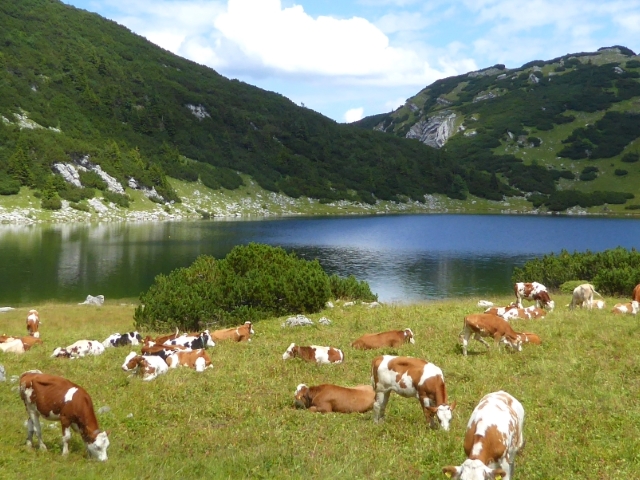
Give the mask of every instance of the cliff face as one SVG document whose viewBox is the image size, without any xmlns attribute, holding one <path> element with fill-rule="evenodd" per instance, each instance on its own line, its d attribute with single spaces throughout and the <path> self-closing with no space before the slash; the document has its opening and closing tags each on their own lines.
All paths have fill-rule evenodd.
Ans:
<svg viewBox="0 0 640 480">
<path fill-rule="evenodd" d="M 456 113 L 447 110 L 427 119 L 420 120 L 411 127 L 406 135 L 406 138 L 419 139 L 422 143 L 435 148 L 441 148 L 454 133 Z"/>
</svg>

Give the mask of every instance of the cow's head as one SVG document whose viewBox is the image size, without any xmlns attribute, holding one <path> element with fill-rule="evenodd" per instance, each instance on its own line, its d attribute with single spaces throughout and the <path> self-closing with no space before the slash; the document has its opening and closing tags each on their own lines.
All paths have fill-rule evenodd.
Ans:
<svg viewBox="0 0 640 480">
<path fill-rule="evenodd" d="M 205 330 L 200 334 L 200 338 L 202 339 L 203 348 L 209 347 L 213 347 L 215 346 L 215 342 L 214 342 L 209 330 Z"/>
<path fill-rule="evenodd" d="M 54 351 L 51 357 L 62 357 L 67 358 L 71 355 L 69 351 L 68 352 L 66 348 L 57 347 Z"/>
<path fill-rule="evenodd" d="M 296 389 L 294 403 L 297 408 L 309 408 L 310 404 L 310 399 L 308 394 L 309 390 L 307 384 L 299 384 Z"/>
<path fill-rule="evenodd" d="M 139 355 L 134 351 L 133 351 L 128 354 L 123 363 L 122 368 L 125 371 L 129 371 L 136 368 L 138 365 L 138 360 L 135 358 Z"/>
<path fill-rule="evenodd" d="M 411 329 L 410 328 L 406 328 L 404 331 L 404 338 L 406 343 L 407 341 L 413 344 L 415 344 L 414 335 Z"/>
<path fill-rule="evenodd" d="M 291 343 L 289 347 L 287 349 L 282 356 L 283 360 L 286 360 L 290 358 L 294 358 L 296 356 L 297 350 L 295 343 Z"/>
<path fill-rule="evenodd" d="M 108 437 L 107 432 L 101 431 L 103 432 L 98 433 L 94 442 L 86 444 L 87 450 L 92 457 L 100 461 L 107 461 L 107 449 L 110 443 Z"/>
<path fill-rule="evenodd" d="M 255 333 L 252 327 L 252 322 L 248 321 L 246 321 L 244 325 L 247 326 L 250 334 L 254 334 Z"/>
<path fill-rule="evenodd" d="M 514 337 L 510 337 L 504 336 L 501 341 L 501 343 L 503 343 L 507 346 L 514 350 L 519 352 L 522 351 L 522 340 L 521 336 L 517 335 Z"/>
<path fill-rule="evenodd" d="M 463 480 L 499 480 L 507 474 L 502 468 L 493 469 L 486 466 L 481 460 L 475 459 L 476 460 L 467 459 L 460 467 L 452 466 L 443 467 L 442 472 L 447 478 Z"/>
<path fill-rule="evenodd" d="M 430 406 L 426 408 L 432 413 L 433 417 L 437 418 L 439 424 L 443 430 L 448 431 L 450 427 L 450 423 L 452 419 L 452 412 L 456 406 L 456 400 L 450 405 L 444 404 L 436 407 Z M 432 419 L 432 428 L 436 427 Z"/>
</svg>

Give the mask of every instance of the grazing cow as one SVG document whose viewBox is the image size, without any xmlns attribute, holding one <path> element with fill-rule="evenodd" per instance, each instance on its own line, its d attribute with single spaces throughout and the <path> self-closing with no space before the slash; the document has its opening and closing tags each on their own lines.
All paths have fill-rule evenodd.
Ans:
<svg viewBox="0 0 640 480">
<path fill-rule="evenodd" d="M 392 391 L 404 397 L 418 399 L 428 424 L 433 428 L 437 428 L 437 422 L 445 430 L 449 430 L 450 423 L 456 402 L 449 405 L 447 401 L 447 394 L 442 370 L 433 364 L 418 358 L 383 355 L 375 358 L 372 363 L 372 384 L 376 393 L 376 399 L 374 405 L 374 421 L 377 423 L 383 420 L 386 406 Z"/>
<path fill-rule="evenodd" d="M 167 372 L 169 367 L 165 361 L 158 356 L 139 356 L 134 350 L 127 355 L 122 366 L 123 371 L 132 371 L 134 375 L 137 374 L 142 375 L 144 381 L 150 381 L 154 379 L 159 375 Z"/>
<path fill-rule="evenodd" d="M 636 315 L 639 309 L 639 302 L 634 300 L 634 301 L 627 303 L 619 303 L 614 306 L 611 313 L 618 314 L 629 314 Z"/>
<path fill-rule="evenodd" d="M 328 384 L 324 384 L 310 387 L 304 384 L 299 384 L 295 393 L 295 405 L 299 408 L 306 408 L 313 412 L 326 413 L 332 412 L 343 413 L 363 413 L 372 409 L 375 399 L 375 390 L 369 385 L 361 385 L 351 388 Z"/>
<path fill-rule="evenodd" d="M 554 301 L 550 299 L 547 289 L 545 286 L 537 282 L 527 283 L 519 282 L 514 284 L 514 292 L 516 296 L 516 303 L 519 308 L 523 308 L 522 303 L 522 299 L 525 299 L 536 302 L 536 306 L 540 308 L 545 308 L 551 311 L 554 309 L 555 305 Z"/>
<path fill-rule="evenodd" d="M 514 470 L 515 455 L 524 447 L 523 430 L 525 412 L 520 402 L 507 392 L 499 391 L 485 395 L 473 411 L 469 420 L 464 441 L 464 449 L 467 459 L 459 466 L 448 466 L 441 469 L 448 478 L 463 480 L 480 480 L 497 479 L 510 480 Z"/>
<path fill-rule="evenodd" d="M 174 338 L 174 339 L 165 341 L 162 345 L 179 345 L 187 347 L 193 350 L 197 349 L 201 349 L 215 346 L 215 343 L 212 339 L 209 330 L 206 330 L 197 335 L 186 335 Z"/>
<path fill-rule="evenodd" d="M 121 334 L 119 333 L 115 333 L 106 338 L 102 343 L 105 348 L 117 347 L 124 346 L 132 345 L 133 346 L 138 345 L 142 342 L 142 338 L 138 331 L 133 331 L 126 333 Z"/>
<path fill-rule="evenodd" d="M 236 327 L 214 331 L 211 335 L 214 341 L 228 340 L 232 340 L 236 342 L 248 341 L 249 343 L 251 340 L 250 335 L 254 334 L 251 321 L 246 321 L 243 325 Z"/>
<path fill-rule="evenodd" d="M 541 340 L 539 336 L 537 334 L 528 332 L 521 332 L 517 334 L 519 339 L 521 340 L 523 344 L 526 343 L 531 343 L 536 345 L 540 345 L 541 344 Z"/>
<path fill-rule="evenodd" d="M 176 351 L 166 358 L 165 360 L 169 368 L 176 368 L 179 366 L 184 366 L 195 369 L 198 372 L 202 372 L 208 368 L 213 368 L 210 357 L 204 349 L 197 349 L 199 350 L 185 351 Z"/>
<path fill-rule="evenodd" d="M 62 455 L 68 455 L 68 442 L 71 437 L 71 428 L 80 433 L 90 456 L 102 461 L 106 461 L 109 442 L 107 433 L 99 429 L 91 397 L 83 388 L 62 377 L 44 374 L 36 370 L 32 370 L 22 374 L 20 378 L 20 396 L 26 408 L 29 418 L 27 424 L 28 432 L 26 444 L 31 448 L 33 433 L 36 432 L 40 450 L 47 450 L 42 438 L 42 431 L 39 419 L 41 415 L 48 420 L 56 420 L 61 422 L 63 446 Z"/>
<path fill-rule="evenodd" d="M 408 342 L 415 344 L 414 335 L 411 329 L 407 328 L 403 330 L 396 330 L 372 334 L 366 334 L 352 342 L 351 346 L 357 349 L 375 349 L 387 347 L 397 348 Z"/>
<path fill-rule="evenodd" d="M 34 345 L 43 343 L 41 339 L 36 337 L 29 336 L 25 336 L 20 338 L 23 344 L 24 348 L 25 351 L 30 350 Z"/>
<path fill-rule="evenodd" d="M 498 316 L 487 314 L 473 314 L 465 317 L 464 322 L 463 329 L 460 334 L 463 346 L 463 355 L 467 356 L 467 347 L 469 338 L 473 335 L 474 339 L 480 341 L 488 348 L 491 346 L 481 337 L 486 336 L 492 336 L 496 344 L 500 342 L 505 344 L 518 351 L 522 350 L 522 343 L 517 334 L 506 320 Z"/>
<path fill-rule="evenodd" d="M 25 348 L 23 342 L 19 339 L 13 339 L 0 344 L 0 351 L 7 353 L 25 353 Z"/>
<path fill-rule="evenodd" d="M 508 321 L 512 319 L 535 319 L 539 318 L 543 319 L 548 312 L 533 305 L 525 308 L 515 308 L 507 310 L 504 314 L 500 315 L 502 318 Z"/>
<path fill-rule="evenodd" d="M 518 309 L 518 308 L 517 304 L 512 302 L 510 305 L 503 307 L 493 307 L 487 308 L 483 313 L 496 315 L 500 316 L 504 316 L 509 311 Z"/>
<path fill-rule="evenodd" d="M 635 286 L 632 293 L 632 300 L 635 301 L 640 302 L 640 284 L 639 284 Z"/>
<path fill-rule="evenodd" d="M 333 347 L 312 345 L 310 346 L 297 346 L 292 342 L 285 352 L 282 357 L 285 360 L 298 357 L 306 361 L 313 362 L 319 364 L 342 363 L 344 359 L 344 355 L 342 351 Z"/>
<path fill-rule="evenodd" d="M 572 300 L 569 307 L 572 310 L 578 306 L 582 308 L 586 305 L 588 309 L 592 309 L 592 305 L 595 294 L 602 297 L 596 290 L 595 292 L 595 288 L 592 284 L 587 283 L 577 286 L 573 291 L 572 296 Z"/>
<path fill-rule="evenodd" d="M 28 312 L 28 315 L 26 321 L 26 325 L 29 335 L 37 338 L 40 336 L 39 329 L 40 321 L 38 312 L 34 308 Z"/>
<path fill-rule="evenodd" d="M 99 355 L 104 353 L 105 349 L 101 342 L 94 340 L 80 340 L 65 348 L 57 347 L 54 351 L 51 357 L 73 358 L 80 358 L 89 355 Z"/>
</svg>

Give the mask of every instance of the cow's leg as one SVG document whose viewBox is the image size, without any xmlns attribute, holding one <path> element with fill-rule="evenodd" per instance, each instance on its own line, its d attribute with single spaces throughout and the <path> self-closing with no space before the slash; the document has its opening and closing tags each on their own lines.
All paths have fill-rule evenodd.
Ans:
<svg viewBox="0 0 640 480">
<path fill-rule="evenodd" d="M 31 447 L 31 440 L 34 430 L 39 442 L 39 450 L 47 450 L 46 446 L 43 441 L 42 436 L 42 430 L 39 418 L 39 412 L 32 410 L 29 411 L 28 431 L 27 445 Z M 31 425 L 29 425 L 30 421 Z"/>
<path fill-rule="evenodd" d="M 62 435 L 62 455 L 66 455 L 69 453 L 68 444 L 71 437 L 71 422 L 65 417 L 61 416 L 60 421 L 61 421 Z"/>
<path fill-rule="evenodd" d="M 27 435 L 26 444 L 28 447 L 32 447 L 32 440 L 33 434 L 35 430 L 34 426 L 34 422 L 32 419 L 30 414 L 27 423 Z"/>
<path fill-rule="evenodd" d="M 514 468 L 514 464 L 513 459 L 509 460 L 506 456 L 499 462 L 501 468 L 505 471 L 506 474 L 503 478 L 502 476 L 503 480 L 510 480 L 511 476 L 511 472 L 512 472 Z"/>
<path fill-rule="evenodd" d="M 432 404 L 431 400 L 426 396 L 424 397 L 420 397 L 419 400 L 421 406 L 427 423 L 431 429 L 437 429 L 438 427 L 436 416 L 430 411 L 428 407 Z"/>
<path fill-rule="evenodd" d="M 471 333 L 467 325 L 465 325 L 459 337 L 460 337 L 462 341 L 463 355 L 467 357 L 467 351 L 468 343 L 470 336 Z"/>
<path fill-rule="evenodd" d="M 480 334 L 478 333 L 477 332 L 474 336 L 474 339 L 480 342 L 486 346 L 484 347 L 490 348 L 490 344 L 484 340 Z"/>
<path fill-rule="evenodd" d="M 374 414 L 374 422 L 377 423 L 381 422 L 384 418 L 386 406 L 390 395 L 391 391 L 380 391 L 376 393 L 376 399 L 373 406 Z"/>
</svg>

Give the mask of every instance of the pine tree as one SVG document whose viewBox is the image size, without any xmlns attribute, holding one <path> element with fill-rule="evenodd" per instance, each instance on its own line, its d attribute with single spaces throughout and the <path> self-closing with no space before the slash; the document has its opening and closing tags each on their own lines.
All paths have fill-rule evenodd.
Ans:
<svg viewBox="0 0 640 480">
<path fill-rule="evenodd" d="M 28 158 L 21 146 L 19 145 L 13 155 L 9 158 L 8 173 L 15 179 L 25 186 L 32 186 L 34 181 L 34 177 L 30 167 L 30 163 Z"/>
</svg>

